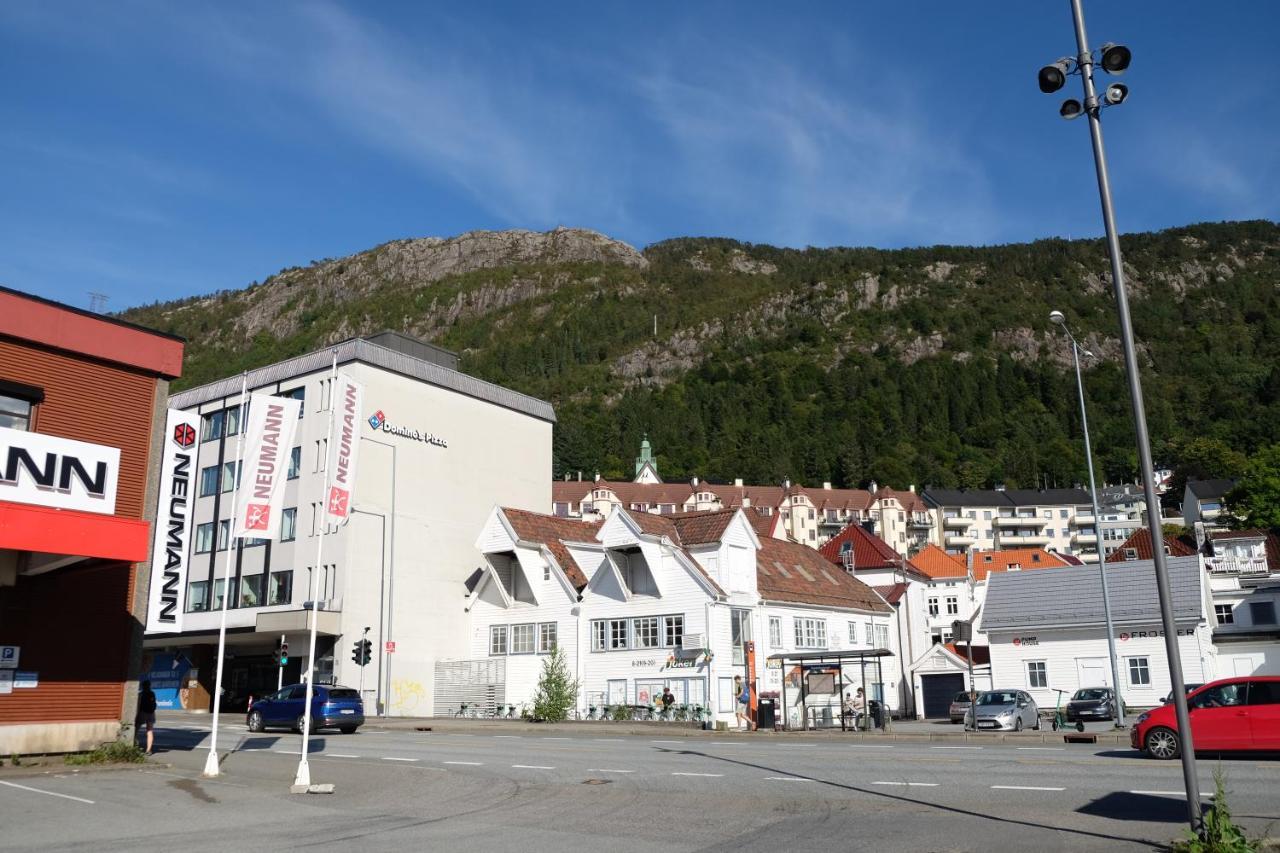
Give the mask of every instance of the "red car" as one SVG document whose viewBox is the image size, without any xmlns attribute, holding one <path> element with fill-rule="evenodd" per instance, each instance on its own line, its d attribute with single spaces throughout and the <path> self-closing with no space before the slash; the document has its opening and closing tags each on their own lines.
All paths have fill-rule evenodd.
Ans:
<svg viewBox="0 0 1280 853">
<path fill-rule="evenodd" d="M 1253 676 L 1223 679 L 1209 683 L 1189 693 L 1187 699 L 1196 752 L 1209 752 L 1243 750 L 1280 750 L 1280 676 Z M 1174 705 L 1169 703 L 1140 715 L 1131 730 L 1131 745 L 1156 759 L 1173 759 L 1181 754 L 1182 740 L 1178 732 Z"/>
</svg>

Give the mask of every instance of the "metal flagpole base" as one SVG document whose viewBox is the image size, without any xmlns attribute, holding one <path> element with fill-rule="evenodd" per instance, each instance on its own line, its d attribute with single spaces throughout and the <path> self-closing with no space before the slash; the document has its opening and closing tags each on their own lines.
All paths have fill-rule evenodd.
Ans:
<svg viewBox="0 0 1280 853">
<path fill-rule="evenodd" d="M 215 777 L 220 775 L 220 765 L 216 753 L 211 749 L 208 754 L 204 770 L 202 775 L 205 777 Z"/>
</svg>

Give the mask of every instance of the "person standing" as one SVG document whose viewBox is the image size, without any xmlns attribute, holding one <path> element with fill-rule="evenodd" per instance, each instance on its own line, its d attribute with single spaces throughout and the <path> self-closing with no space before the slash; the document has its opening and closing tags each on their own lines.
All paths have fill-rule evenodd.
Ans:
<svg viewBox="0 0 1280 853">
<path fill-rule="evenodd" d="M 135 733 L 141 732 L 145 726 L 146 736 L 146 755 L 152 755 L 154 744 L 154 730 L 156 718 L 157 701 L 149 680 L 143 680 L 140 685 L 135 723 Z"/>
</svg>

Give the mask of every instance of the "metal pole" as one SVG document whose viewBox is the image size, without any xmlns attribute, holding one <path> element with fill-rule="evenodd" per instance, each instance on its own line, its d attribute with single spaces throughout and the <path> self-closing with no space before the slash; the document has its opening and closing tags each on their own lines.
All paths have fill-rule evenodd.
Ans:
<svg viewBox="0 0 1280 853">
<path fill-rule="evenodd" d="M 320 572 L 325 534 L 329 525 L 326 506 L 329 480 L 331 475 L 330 460 L 335 456 L 331 452 L 334 419 L 336 412 L 334 393 L 336 389 L 337 361 L 337 351 L 333 350 L 330 380 L 330 411 L 326 434 L 324 467 L 321 480 L 319 515 L 320 527 L 318 531 L 315 567 L 310 576 L 308 616 L 310 620 L 309 649 L 306 674 L 302 739 L 300 759 L 293 784 L 295 788 L 307 788 L 311 785 L 308 756 L 312 717 L 312 703 L 316 664 L 315 660 L 318 622 L 318 609 L 316 597 L 316 582 Z"/>
<path fill-rule="evenodd" d="M 277 657 L 278 671 L 278 682 L 277 689 L 278 691 L 282 689 L 283 675 L 283 670 L 284 666 L 280 659 Z M 286 639 L 286 635 L 282 633 L 280 642 L 282 649 Z"/>
<path fill-rule="evenodd" d="M 1116 701 L 1116 713 L 1115 728 L 1125 727 L 1125 708 L 1122 696 L 1114 631 L 1109 598 L 1109 591 L 1101 532 L 1101 520 L 1086 409 L 1079 355 L 1080 347 L 1064 321 L 1063 326 L 1071 342 L 1082 418 L 1082 427 L 1089 478 L 1089 484 L 1094 521 L 1095 547 L 1098 558 L 1107 642 Z"/>
<path fill-rule="evenodd" d="M 1140 466 L 1146 500 L 1154 566 L 1177 722 L 1181 743 L 1181 758 L 1189 820 L 1193 831 L 1199 833 L 1202 828 L 1202 813 L 1192 731 L 1190 723 L 1162 535 L 1160 507 L 1153 476 L 1153 466 L 1138 365 L 1124 279 L 1122 257 L 1116 229 L 1099 116 L 1099 104 L 1093 82 L 1093 62 L 1087 43 L 1081 0 L 1071 0 L 1078 50 L 1078 59 L 1083 85 L 1111 266 L 1136 435 Z"/>
<path fill-rule="evenodd" d="M 385 683 L 385 689 L 382 693 L 382 716 L 390 716 L 391 694 L 390 655 L 386 650 L 386 643 L 392 639 L 392 630 L 394 598 L 394 576 L 396 553 L 395 541 L 396 519 L 396 497 L 397 445 L 362 437 L 362 440 L 390 448 L 392 453 L 391 494 L 390 549 L 389 567 L 384 566 L 387 572 L 385 618 L 385 635 L 383 635 L 380 624 L 380 642 L 381 682 Z M 380 608 L 380 621 L 383 614 Z"/>
<path fill-rule="evenodd" d="M 237 511 L 242 445 L 245 426 L 245 398 L 247 391 L 247 372 L 242 372 L 242 385 L 238 410 L 238 423 L 236 460 L 232 475 L 232 500 L 223 577 L 223 590 L 215 679 L 214 704 L 213 708 L 210 746 L 203 775 L 207 777 L 217 777 L 220 773 L 220 766 L 217 756 L 217 745 L 225 652 L 226 628 L 228 603 L 231 593 L 230 586 L 231 576 L 232 534 Z M 216 552 L 220 523 L 214 529 L 214 547 Z"/>
</svg>

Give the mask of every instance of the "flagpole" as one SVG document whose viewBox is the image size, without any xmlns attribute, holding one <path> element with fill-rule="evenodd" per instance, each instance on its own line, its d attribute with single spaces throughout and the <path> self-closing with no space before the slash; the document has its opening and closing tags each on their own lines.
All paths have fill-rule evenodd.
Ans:
<svg viewBox="0 0 1280 853">
<path fill-rule="evenodd" d="M 245 399 L 247 391 L 247 371 L 243 371 L 237 418 L 236 462 L 233 472 L 231 507 L 226 553 L 224 564 L 223 591 L 215 675 L 215 685 L 210 746 L 203 775 L 207 777 L 217 777 L 220 773 L 220 766 L 217 755 L 217 746 L 222 688 L 228 603 L 231 595 L 230 587 L 232 548 L 232 528 L 236 516 L 239 493 L 242 446 L 246 422 L 245 411 Z M 219 530 L 214 530 L 214 547 L 216 551 Z"/>
<path fill-rule="evenodd" d="M 308 756 L 314 680 L 316 669 L 315 661 L 318 618 L 316 587 L 322 564 L 323 543 L 329 522 L 327 513 L 328 487 L 332 472 L 330 461 L 332 456 L 333 425 L 337 410 L 335 397 L 337 369 L 337 349 L 332 354 L 329 396 L 330 410 L 326 435 L 324 469 L 321 485 L 321 498 L 319 514 L 321 524 L 317 537 L 316 558 L 309 582 L 309 603 L 310 632 L 305 697 L 301 752 L 293 787 L 305 791 L 311 784 Z"/>
</svg>

